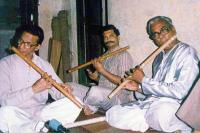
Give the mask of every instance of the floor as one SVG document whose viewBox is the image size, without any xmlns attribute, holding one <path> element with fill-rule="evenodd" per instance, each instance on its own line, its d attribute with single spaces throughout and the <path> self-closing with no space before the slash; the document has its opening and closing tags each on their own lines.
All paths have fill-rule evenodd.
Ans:
<svg viewBox="0 0 200 133">
<path fill-rule="evenodd" d="M 141 133 L 139 132 L 130 131 L 122 130 L 109 126 L 105 121 L 103 122 L 101 122 L 93 124 L 83 126 L 79 127 L 73 128 L 70 129 L 70 133 Z M 104 115 L 100 113 L 93 115 L 89 116 L 85 116 L 84 113 L 81 113 L 81 114 L 77 120 L 78 121 L 94 118 L 101 116 L 102 116 Z M 150 130 L 147 131 L 147 132 L 144 133 L 159 133 L 158 131 Z"/>
</svg>

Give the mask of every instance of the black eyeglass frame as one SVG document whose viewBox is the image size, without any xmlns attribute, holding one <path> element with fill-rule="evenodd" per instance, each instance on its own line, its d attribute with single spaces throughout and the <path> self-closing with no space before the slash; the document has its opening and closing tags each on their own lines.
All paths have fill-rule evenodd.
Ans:
<svg viewBox="0 0 200 133">
<path fill-rule="evenodd" d="M 170 28 L 166 27 L 168 26 L 163 26 L 160 30 L 159 32 L 154 32 L 149 35 L 149 38 L 153 40 L 154 39 L 158 37 L 160 35 L 165 35 L 169 33 L 170 32 Z"/>
</svg>

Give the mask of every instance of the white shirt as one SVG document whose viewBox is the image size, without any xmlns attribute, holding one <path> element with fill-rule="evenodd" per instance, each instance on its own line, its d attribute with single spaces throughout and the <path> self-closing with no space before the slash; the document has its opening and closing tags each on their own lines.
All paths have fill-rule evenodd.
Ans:
<svg viewBox="0 0 200 133">
<path fill-rule="evenodd" d="M 121 77 L 123 77 L 125 75 L 125 71 L 129 71 L 133 66 L 133 61 L 131 56 L 128 52 L 125 52 L 121 53 L 106 59 L 103 63 L 104 68 L 111 73 L 112 73 Z M 114 84 L 108 80 L 102 75 L 100 75 L 99 84 L 97 85 L 104 88 L 108 88 L 112 90 L 112 89 L 116 88 L 117 85 Z M 117 49 L 120 47 L 115 48 Z M 104 53 L 106 54 L 109 52 Z"/>
<path fill-rule="evenodd" d="M 197 54 L 197 52 L 193 48 L 188 45 L 181 42 L 180 42 L 172 49 L 167 53 L 161 52 L 155 59 L 153 63 L 153 76 L 152 78 L 144 77 L 143 81 L 142 82 L 142 87 L 144 94 L 145 94 L 150 97 L 166 97 L 174 99 L 180 103 L 187 94 L 199 72 L 199 69 L 198 64 L 199 60 Z"/>
<path fill-rule="evenodd" d="M 32 86 L 37 80 L 41 78 L 41 75 L 37 72 L 24 61 L 21 58 L 14 54 L 6 57 L 0 60 L 0 104 L 1 106 L 5 106 L 9 105 L 12 106 L 16 106 L 33 115 L 37 113 L 37 115 L 40 111 L 45 105 L 48 98 L 48 90 L 46 90 L 36 94 L 34 94 L 32 90 Z M 33 57 L 32 61 L 39 67 L 50 75 L 51 75 L 53 79 L 60 83 L 62 82 L 59 78 L 54 71 L 52 67 L 49 63 L 38 56 L 34 54 Z M 49 90 L 49 92 L 53 98 L 58 99 L 62 97 L 63 97 L 63 95 L 53 87 Z"/>
</svg>

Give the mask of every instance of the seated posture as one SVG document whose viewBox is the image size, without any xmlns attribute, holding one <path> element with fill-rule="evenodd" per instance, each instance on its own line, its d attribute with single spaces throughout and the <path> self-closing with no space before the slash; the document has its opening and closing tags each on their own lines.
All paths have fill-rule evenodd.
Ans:
<svg viewBox="0 0 200 133">
<path fill-rule="evenodd" d="M 123 76 L 125 71 L 130 69 L 133 64 L 132 65 L 133 62 L 131 56 L 128 52 L 123 52 L 108 58 L 102 62 L 101 62 L 96 59 L 93 60 L 92 64 L 95 69 L 94 73 L 90 70 L 87 71 L 90 78 L 98 82 L 98 86 L 93 86 L 90 88 L 79 84 L 73 83 L 69 83 L 71 87 L 73 90 L 73 94 L 83 100 L 85 105 L 84 110 L 85 114 L 88 115 L 94 113 L 100 108 L 104 110 L 107 110 L 114 105 L 129 102 L 132 100 L 133 96 L 131 92 L 127 90 L 125 90 L 119 95 L 115 97 L 110 100 L 108 97 L 109 93 L 121 82 L 121 76 Z M 119 36 L 120 34 L 118 30 L 115 26 L 111 25 L 105 25 L 102 30 L 104 41 L 107 51 L 105 54 L 119 49 Z"/>
<path fill-rule="evenodd" d="M 15 133 L 34 133 L 41 132 L 45 122 L 54 118 L 63 123 L 73 122 L 80 113 L 80 109 L 76 105 L 66 98 L 55 88 L 52 85 L 48 80 L 43 77 L 30 66 L 21 58 L 18 55 L 14 54 L 6 57 L 0 60 L 0 106 L 0 131 L 4 132 Z M 68 91 L 70 94 L 70 87 L 62 83 L 62 82 L 56 74 L 50 64 L 35 54 L 35 51 L 39 50 L 42 43 L 44 37 L 43 30 L 39 26 L 33 25 L 23 25 L 16 29 L 14 40 L 16 42 L 18 51 L 23 55 L 33 62 L 39 67 L 50 75 L 50 77 L 60 83 L 64 90 Z M 46 104 L 48 98 L 48 94 L 49 94 L 58 101 L 54 103 L 47 105 Z"/>
<path fill-rule="evenodd" d="M 198 80 L 194 87 L 191 91 L 188 96 L 179 109 L 177 113 L 177 116 L 183 121 L 189 125 L 193 128 L 197 130 L 193 133 L 200 133 L 200 113 L 199 115 L 200 111 L 200 80 Z"/>
<path fill-rule="evenodd" d="M 148 128 L 152 128 L 159 131 L 166 132 L 171 132 L 180 131 L 183 133 L 187 133 L 191 132 L 191 128 L 178 119 L 175 114 L 185 96 L 186 96 L 199 72 L 198 63 L 199 59 L 198 59 L 196 51 L 190 46 L 180 41 L 177 38 L 169 44 L 163 51 L 158 54 L 154 60 L 152 67 L 153 73 L 152 78 L 146 76 L 141 68 L 136 67 L 134 72 L 131 73 L 132 79 L 124 86 L 131 90 L 140 92 L 146 95 L 146 99 L 142 101 L 141 100 L 128 104 L 122 105 L 118 105 L 114 106 L 106 112 L 106 117 L 109 124 L 115 127 L 129 130 L 145 132 Z M 150 39 L 154 42 L 156 46 L 160 47 L 168 41 L 168 40 L 176 35 L 176 31 L 174 27 L 170 18 L 163 16 L 158 16 L 151 19 L 147 22 L 147 32 Z"/>
</svg>

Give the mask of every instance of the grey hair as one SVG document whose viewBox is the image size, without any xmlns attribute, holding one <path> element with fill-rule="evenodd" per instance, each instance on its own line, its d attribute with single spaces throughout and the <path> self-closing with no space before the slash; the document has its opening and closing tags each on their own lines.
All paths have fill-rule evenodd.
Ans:
<svg viewBox="0 0 200 133">
<path fill-rule="evenodd" d="M 173 27 L 172 20 L 169 18 L 165 16 L 158 16 L 151 18 L 147 23 L 146 32 L 147 30 L 148 35 L 151 35 L 152 34 L 151 29 L 151 25 L 155 23 L 156 22 L 160 21 L 164 21 L 170 28 Z"/>
</svg>

